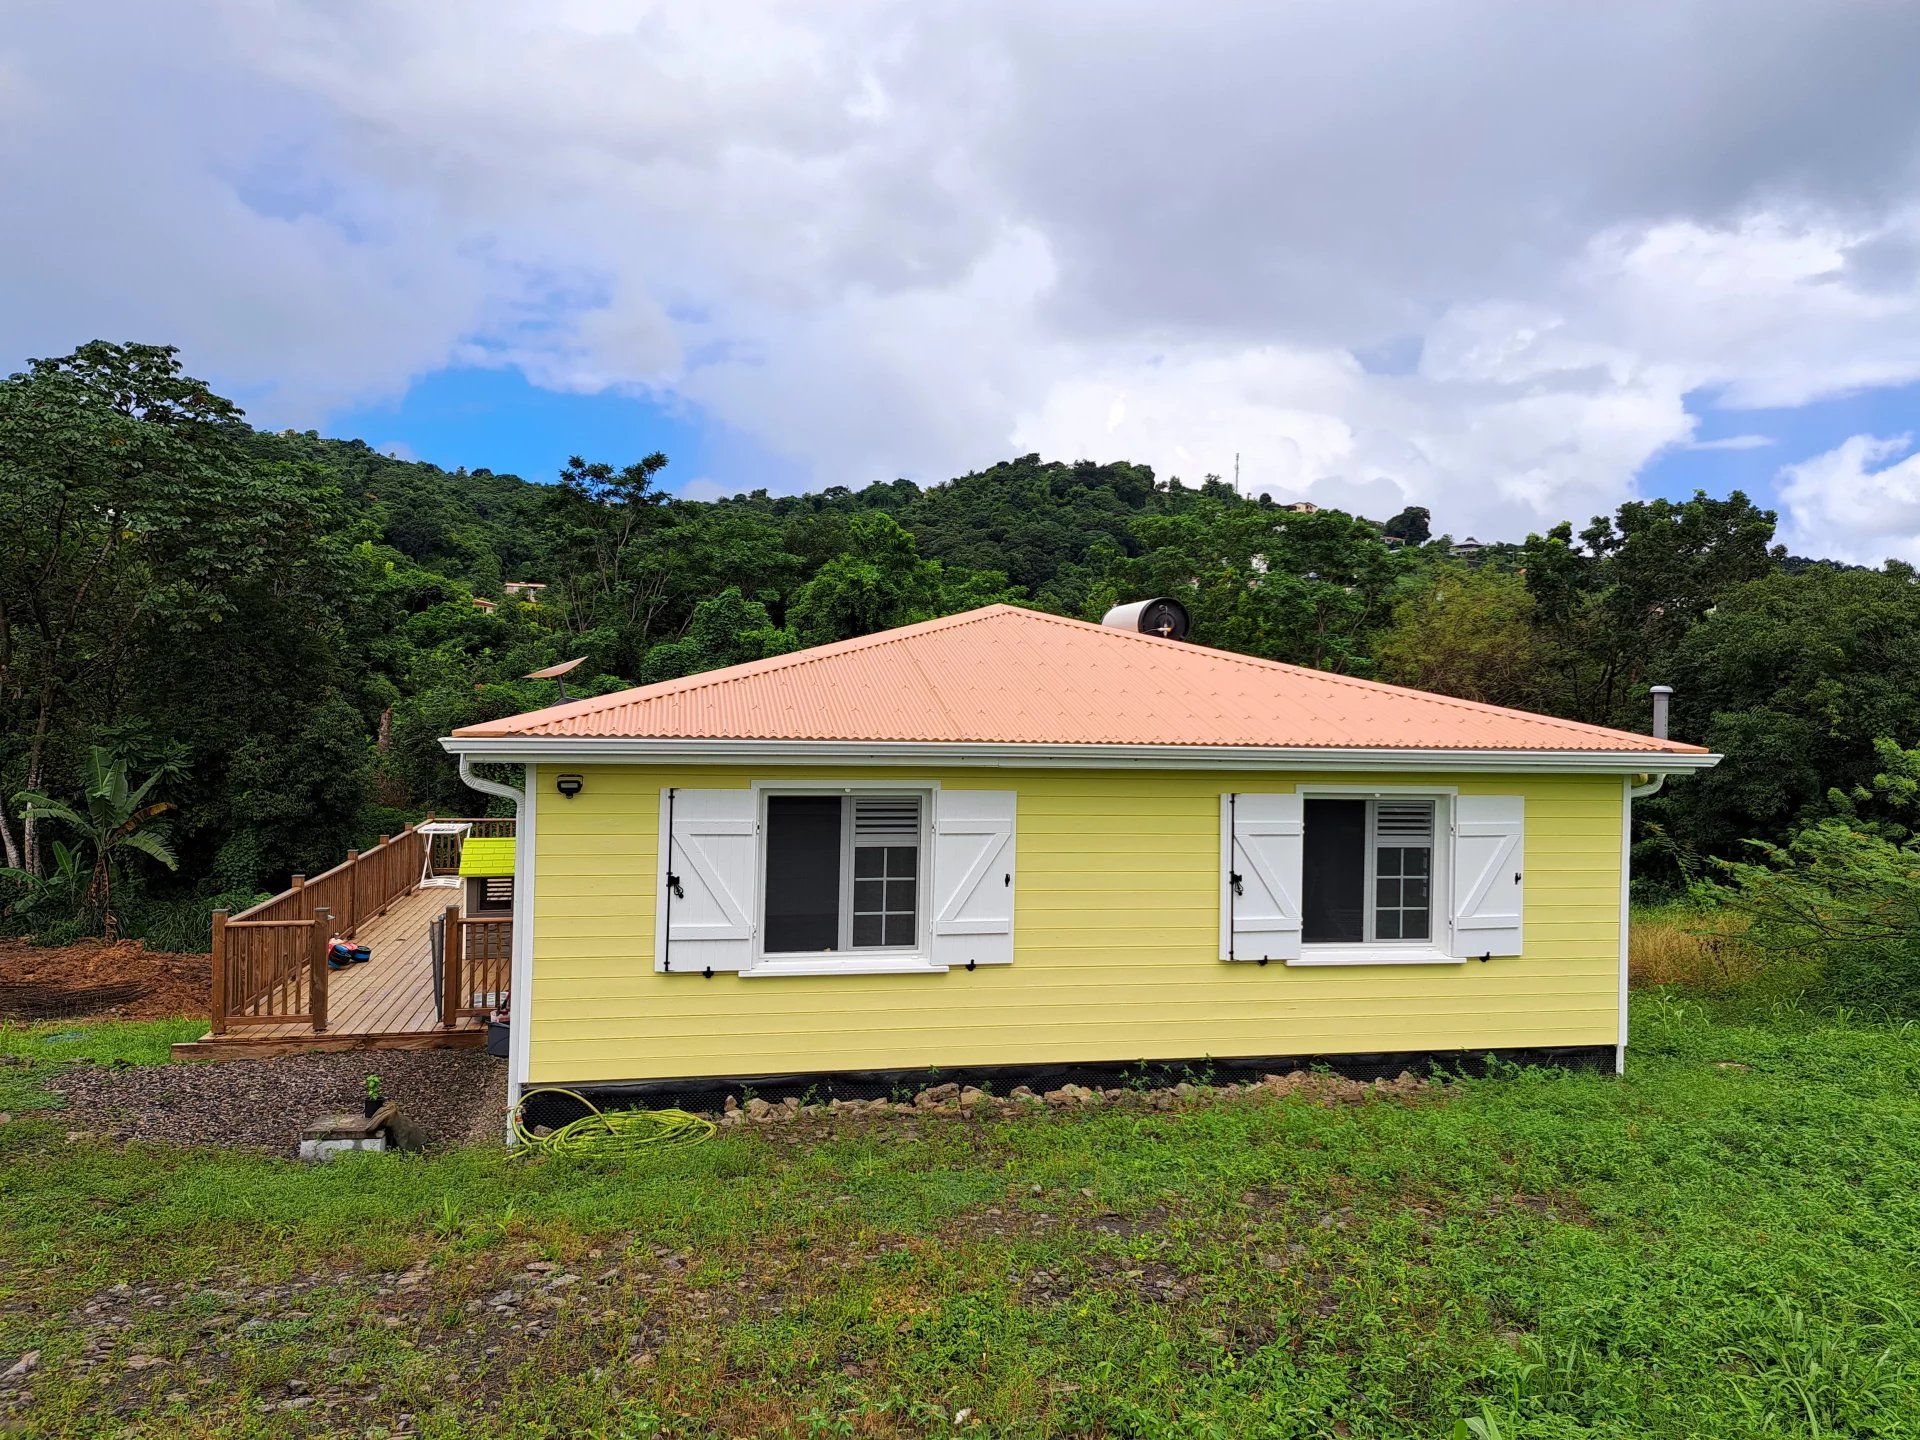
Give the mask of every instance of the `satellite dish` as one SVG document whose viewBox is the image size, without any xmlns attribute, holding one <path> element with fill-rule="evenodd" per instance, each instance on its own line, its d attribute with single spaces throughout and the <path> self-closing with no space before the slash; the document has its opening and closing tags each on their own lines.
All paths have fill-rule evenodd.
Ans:
<svg viewBox="0 0 1920 1440">
<path fill-rule="evenodd" d="M 1190 616 L 1185 606 L 1174 599 L 1162 597 L 1116 606 L 1102 618 L 1102 625 L 1184 641 L 1190 633 Z"/>
<path fill-rule="evenodd" d="M 586 657 L 576 657 L 528 673 L 524 678 L 535 679 L 553 679 L 559 688 L 561 702 L 565 702 L 570 698 L 567 693 L 564 677 L 583 663 Z"/>
</svg>

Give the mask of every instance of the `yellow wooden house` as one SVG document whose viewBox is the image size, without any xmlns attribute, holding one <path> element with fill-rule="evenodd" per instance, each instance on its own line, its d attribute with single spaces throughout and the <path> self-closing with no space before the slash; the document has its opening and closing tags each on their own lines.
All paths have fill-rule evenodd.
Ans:
<svg viewBox="0 0 1920 1440">
<path fill-rule="evenodd" d="M 1017 1076 L 1154 1062 L 1272 1065 L 1313 1059 L 1377 1070 L 1418 1057 L 1530 1056 L 1620 1067 L 1626 1051 L 1627 844 L 1633 796 L 1719 758 L 1692 746 L 1254 659 L 1187 643 L 1178 606 L 1135 606 L 1100 625 L 1002 605 L 466 728 L 443 741 L 474 785 L 517 801 L 510 1084 L 656 1091 L 813 1077 Z"/>
</svg>

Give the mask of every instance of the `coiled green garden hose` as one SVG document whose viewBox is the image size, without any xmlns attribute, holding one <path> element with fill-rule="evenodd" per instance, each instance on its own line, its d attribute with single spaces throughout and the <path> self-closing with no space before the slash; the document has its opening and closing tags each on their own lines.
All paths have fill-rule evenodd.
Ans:
<svg viewBox="0 0 1920 1440">
<path fill-rule="evenodd" d="M 559 1087 L 546 1087 L 525 1092 L 511 1114 L 511 1130 L 520 1154 L 566 1154 L 619 1155 L 701 1143 L 716 1133 L 716 1124 L 705 1117 L 678 1109 L 650 1110 L 627 1109 L 603 1111 L 577 1092 Z M 588 1113 L 546 1134 L 536 1134 L 525 1121 L 527 1103 L 540 1096 L 563 1096 L 585 1108 Z"/>
</svg>

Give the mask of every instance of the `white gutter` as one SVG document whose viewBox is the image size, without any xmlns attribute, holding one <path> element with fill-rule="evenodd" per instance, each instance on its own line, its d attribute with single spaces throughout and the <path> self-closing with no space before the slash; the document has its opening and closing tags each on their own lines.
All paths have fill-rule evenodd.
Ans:
<svg viewBox="0 0 1920 1440">
<path fill-rule="evenodd" d="M 585 764 L 604 762 L 671 764 L 766 763 L 803 765 L 974 766 L 1036 768 L 1106 768 L 1391 771 L 1422 769 L 1508 773 L 1567 773 L 1662 774 L 1707 769 L 1722 758 L 1712 753 L 1387 748 L 1383 747 L 1275 747 L 1100 744 L 1042 745 L 954 742 L 764 741 L 709 739 L 455 735 L 441 739 L 442 747 L 462 758 L 521 764 L 546 763 Z"/>
</svg>

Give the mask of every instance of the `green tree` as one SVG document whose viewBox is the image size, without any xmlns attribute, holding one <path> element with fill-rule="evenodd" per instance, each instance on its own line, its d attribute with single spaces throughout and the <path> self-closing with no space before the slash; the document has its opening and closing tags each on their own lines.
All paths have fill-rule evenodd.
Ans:
<svg viewBox="0 0 1920 1440">
<path fill-rule="evenodd" d="M 1264 657 L 1357 674 L 1372 670 L 1371 636 L 1389 617 L 1392 592 L 1404 569 L 1370 523 L 1331 509 L 1305 515 L 1244 503 L 1228 489 L 1225 496 L 1204 496 L 1182 512 L 1141 518 L 1134 527 L 1146 548 L 1138 557 L 1109 552 L 1109 569 L 1091 593 L 1090 616 L 1117 602 L 1164 594 L 1182 599 L 1193 610 L 1196 642 Z"/>
<path fill-rule="evenodd" d="M 646 655 L 641 681 L 648 684 L 787 653 L 800 647 L 798 639 L 791 631 L 774 625 L 764 605 L 744 597 L 737 587 L 730 586 L 719 594 L 697 605 L 686 634 L 674 641 L 657 645 Z"/>
<path fill-rule="evenodd" d="M 610 626 L 623 638 L 622 667 L 635 670 L 667 597 L 668 571 L 647 541 L 667 524 L 666 495 L 654 482 L 669 462 L 664 454 L 656 451 L 637 462 L 617 469 L 606 463 L 571 457 L 551 493 L 551 510 L 567 575 L 550 593 L 576 633 Z"/>
<path fill-rule="evenodd" d="M 94 695 L 109 692 L 129 659 L 170 637 L 207 629 L 231 618 L 244 583 L 276 565 L 289 539 L 303 531 L 303 508 L 314 503 L 289 468 L 248 463 L 239 409 L 181 371 L 173 348 L 95 341 L 64 357 L 35 361 L 0 385 L 0 584 L 0 772 L 28 791 L 46 790 L 59 747 L 84 730 L 75 713 Z M 0 850 L 9 864 L 39 876 L 44 868 L 37 819 L 22 815 L 18 838 L 4 806 L 0 806 Z M 179 667 L 191 664 L 184 649 L 172 656 Z"/>
<path fill-rule="evenodd" d="M 141 853 L 171 870 L 177 867 L 176 857 L 152 821 L 173 808 L 169 802 L 148 799 L 159 777 L 152 775 L 135 787 L 129 781 L 126 762 L 100 747 L 94 747 L 89 754 L 86 780 L 79 808 L 36 791 L 21 791 L 15 798 L 24 815 L 38 821 L 53 821 L 73 830 L 91 853 L 93 863 L 84 901 L 99 918 L 105 938 L 116 939 L 117 921 L 113 908 L 113 875 L 124 854 Z M 19 869 L 16 875 L 32 874 Z"/>
<path fill-rule="evenodd" d="M 1524 707 L 1532 703 L 1537 686 L 1538 650 L 1533 622 L 1534 602 L 1522 577 L 1493 570 L 1448 564 L 1436 569 L 1425 583 L 1395 606 L 1392 623 L 1380 638 L 1377 653 L 1380 679 L 1495 705 Z"/>
<path fill-rule="evenodd" d="M 1731 589 L 1771 573 L 1779 553 L 1770 548 L 1776 517 L 1737 491 L 1722 501 L 1700 492 L 1683 503 L 1663 499 L 1623 504 L 1613 518 L 1595 517 L 1575 543 L 1568 522 L 1528 538 L 1520 557 L 1548 653 L 1543 671 L 1544 701 L 1554 712 L 1591 723 L 1628 727 L 1644 724 L 1646 686 L 1663 678 L 1677 644 Z"/>
<path fill-rule="evenodd" d="M 1828 794 L 1869 785 L 1887 766 L 1875 742 L 1881 738 L 1902 747 L 1920 744 L 1920 605 L 1920 585 L 1905 567 L 1874 572 L 1819 566 L 1792 573 L 1779 572 L 1734 588 L 1678 644 L 1668 673 L 1675 688 L 1674 733 L 1724 754 L 1721 765 L 1684 783 L 1645 808 L 1689 850 L 1726 855 L 1749 836 L 1780 843 L 1799 825 L 1830 813 Z"/>
<path fill-rule="evenodd" d="M 790 622 L 804 644 L 817 644 L 854 637 L 934 616 L 941 589 L 941 567 L 921 556 L 913 536 L 886 512 L 857 516 L 850 525 L 847 550 L 826 563 L 798 592 L 789 610 Z"/>
<path fill-rule="evenodd" d="M 1385 523 L 1382 533 L 1387 537 L 1399 539 L 1410 545 L 1424 545 L 1431 537 L 1431 514 L 1428 508 L 1419 506 L 1408 506 Z"/>
</svg>

